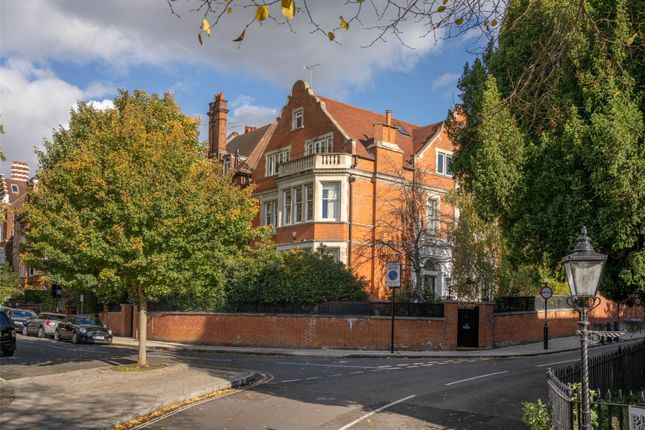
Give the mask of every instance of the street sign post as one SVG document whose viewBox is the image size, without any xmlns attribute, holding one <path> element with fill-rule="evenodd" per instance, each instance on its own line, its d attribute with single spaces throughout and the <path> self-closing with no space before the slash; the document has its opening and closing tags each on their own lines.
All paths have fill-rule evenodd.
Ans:
<svg viewBox="0 0 645 430">
<path fill-rule="evenodd" d="M 628 410 L 629 414 L 629 430 L 645 430 L 645 408 L 634 406 L 629 406 Z"/>
<path fill-rule="evenodd" d="M 553 296 L 553 292 L 552 288 L 548 286 L 549 285 L 544 281 L 544 285 L 541 290 L 540 294 L 544 301 L 544 349 L 547 350 L 548 348 L 548 333 L 547 312 L 547 304 L 548 300 Z"/>
<path fill-rule="evenodd" d="M 386 263 L 386 286 L 391 289 L 392 295 L 392 302 L 391 325 L 391 353 L 395 352 L 394 351 L 394 332 L 395 310 L 395 297 L 396 289 L 400 287 L 400 263 Z"/>
<path fill-rule="evenodd" d="M 80 294 L 80 302 L 81 314 L 83 314 L 84 297 L 84 295 L 82 294 Z"/>
</svg>

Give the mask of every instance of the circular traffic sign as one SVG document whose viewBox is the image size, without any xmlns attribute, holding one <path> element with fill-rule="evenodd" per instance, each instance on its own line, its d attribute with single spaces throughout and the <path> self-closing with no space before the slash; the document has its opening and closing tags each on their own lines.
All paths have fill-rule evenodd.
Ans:
<svg viewBox="0 0 645 430">
<path fill-rule="evenodd" d="M 398 271 L 396 270 L 390 270 L 387 275 L 389 280 L 394 281 L 398 278 Z"/>
<path fill-rule="evenodd" d="M 542 287 L 540 294 L 542 298 L 546 300 L 550 299 L 553 295 L 553 291 L 551 287 L 547 286 L 543 286 L 545 287 Z"/>
</svg>

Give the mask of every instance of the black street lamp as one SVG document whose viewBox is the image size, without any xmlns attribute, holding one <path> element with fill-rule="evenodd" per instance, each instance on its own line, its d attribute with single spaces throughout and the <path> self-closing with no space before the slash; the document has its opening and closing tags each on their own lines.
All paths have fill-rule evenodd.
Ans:
<svg viewBox="0 0 645 430">
<path fill-rule="evenodd" d="M 600 304 L 600 298 L 596 296 L 598 287 L 608 255 L 595 252 L 591 243 L 591 239 L 587 234 L 586 228 L 584 226 L 573 253 L 563 258 L 563 262 L 568 284 L 572 295 L 567 300 L 568 305 L 580 312 L 579 333 L 581 344 L 582 392 L 582 430 L 591 430 L 590 409 L 590 400 L 588 366 L 588 348 L 589 336 L 595 333 L 588 331 L 588 313 Z"/>
</svg>

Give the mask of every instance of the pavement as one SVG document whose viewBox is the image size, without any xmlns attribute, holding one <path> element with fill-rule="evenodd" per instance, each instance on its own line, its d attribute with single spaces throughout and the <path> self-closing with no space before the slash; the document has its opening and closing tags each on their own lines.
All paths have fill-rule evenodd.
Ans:
<svg viewBox="0 0 645 430">
<path fill-rule="evenodd" d="M 164 360 L 168 367 L 144 372 L 115 372 L 107 362 L 95 366 L 95 357 L 84 357 L 77 351 L 66 351 L 76 345 L 60 345 L 51 341 L 36 339 L 31 342 L 36 348 L 41 341 L 51 349 L 55 346 L 94 367 L 38 375 L 37 368 L 54 366 L 53 357 L 43 357 L 44 362 L 34 362 L 29 372 L 6 381 L 0 379 L 0 426 L 2 430 L 34 428 L 61 429 L 104 429 L 133 418 L 142 416 L 163 407 L 233 386 L 245 385 L 257 378 L 256 372 L 247 370 L 257 366 L 250 362 L 244 364 L 245 369 L 213 368 L 214 362 L 244 361 L 233 356 L 216 358 L 217 353 L 244 354 L 251 359 L 255 356 L 267 355 L 339 359 L 352 357 L 368 359 L 389 358 L 463 358 L 468 365 L 464 370 L 475 373 L 490 372 L 483 376 L 506 374 L 507 370 L 491 373 L 489 367 L 500 366 L 490 361 L 471 362 L 479 358 L 515 358 L 537 356 L 579 350 L 579 340 L 577 336 L 550 339 L 549 349 L 545 351 L 541 342 L 483 350 L 451 351 L 396 351 L 393 355 L 388 351 L 230 347 L 148 341 L 149 350 L 172 351 L 180 360 Z M 387 373 L 385 367 L 400 371 L 410 363 L 360 368 L 359 360 L 352 363 L 341 361 L 334 364 L 275 363 L 272 373 L 281 374 L 275 367 L 290 367 L 285 376 L 279 376 L 282 383 L 305 380 L 324 381 L 319 375 L 299 377 L 297 372 L 329 367 L 329 373 L 347 368 L 351 372 L 343 378 L 357 377 L 371 371 Z M 113 351 L 135 350 L 137 339 L 116 337 L 113 343 Z M 624 334 L 620 344 L 645 338 L 645 332 Z M 187 360 L 191 352 L 209 353 L 201 357 L 209 363 Z M 464 365 L 457 361 L 446 361 L 440 364 L 451 366 Z M 96 352 L 107 352 L 111 348 L 97 348 Z M 538 364 L 535 371 L 542 372 L 544 364 Z M 479 370 L 478 365 L 486 367 Z"/>
<path fill-rule="evenodd" d="M 224 389 L 249 383 L 256 376 L 253 371 L 225 370 L 191 366 L 181 363 L 171 363 L 167 367 L 143 372 L 116 372 L 110 366 L 29 377 L 0 382 L 0 428 L 4 430 L 17 429 L 46 429 L 50 430 L 67 429 L 107 429 L 118 423 L 148 414 L 158 409 L 178 402 Z"/>
<path fill-rule="evenodd" d="M 270 355 L 334 358 L 372 358 L 385 357 L 408 358 L 511 358 L 537 356 L 572 351 L 580 349 L 580 338 L 576 335 L 565 337 L 553 338 L 549 340 L 548 349 L 544 349 L 543 341 L 488 349 L 425 351 L 401 351 L 367 350 L 321 349 L 301 349 L 246 347 L 238 347 L 181 343 L 147 340 L 148 350 L 182 351 L 239 354 Z M 112 344 L 129 347 L 138 347 L 138 339 L 121 337 L 114 337 Z M 631 340 L 645 339 L 645 331 L 631 333 L 625 333 L 619 342 Z M 602 345 L 598 344 L 589 347 Z"/>
</svg>

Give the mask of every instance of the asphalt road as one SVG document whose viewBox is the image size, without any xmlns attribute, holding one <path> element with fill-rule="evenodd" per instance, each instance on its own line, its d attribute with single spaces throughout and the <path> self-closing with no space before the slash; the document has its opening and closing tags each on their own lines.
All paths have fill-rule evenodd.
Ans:
<svg viewBox="0 0 645 430">
<path fill-rule="evenodd" d="M 548 368 L 576 361 L 579 355 L 573 352 L 518 359 L 399 359 L 377 358 L 327 359 L 316 358 L 195 353 L 149 352 L 151 362 L 183 362 L 191 365 L 237 369 L 253 369 L 268 376 L 263 383 L 229 396 L 198 405 L 147 426 L 151 429 L 269 429 L 273 430 L 310 429 L 358 430 L 363 429 L 523 429 L 521 403 L 547 397 L 545 372 Z M 1 359 L 0 378 L 7 379 L 136 361 L 136 350 L 113 346 L 77 345 L 19 336 L 17 356 Z M 593 348 L 592 355 L 613 347 Z"/>
</svg>

